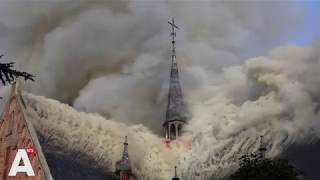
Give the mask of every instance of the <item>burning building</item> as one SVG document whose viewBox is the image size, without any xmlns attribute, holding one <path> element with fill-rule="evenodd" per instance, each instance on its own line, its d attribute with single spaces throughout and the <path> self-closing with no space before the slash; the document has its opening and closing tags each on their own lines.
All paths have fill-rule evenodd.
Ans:
<svg viewBox="0 0 320 180">
<path fill-rule="evenodd" d="M 125 135 L 125 139 L 123 152 L 121 160 L 117 161 L 116 164 L 116 171 L 115 173 L 119 180 L 135 180 L 135 178 L 133 174 L 132 173 L 129 156 L 128 149 L 127 135 L 126 137 Z"/>
<path fill-rule="evenodd" d="M 186 111 L 186 107 L 184 103 L 179 77 L 179 71 L 177 61 L 176 62 L 175 43 L 176 43 L 175 38 L 176 34 L 175 29 L 178 29 L 178 26 L 175 25 L 174 19 L 172 19 L 172 21 L 168 23 L 171 25 L 172 29 L 171 35 L 172 37 L 172 48 L 171 63 L 170 82 L 168 96 L 168 100 L 166 114 L 166 119 L 164 123 L 163 122 L 163 127 L 165 135 L 166 140 L 174 140 L 178 137 L 182 135 L 182 130 L 187 121 Z"/>
<path fill-rule="evenodd" d="M 64 168 L 57 168 L 58 165 L 54 161 L 60 161 L 61 158 L 55 159 L 55 157 L 44 149 L 45 153 L 44 155 L 41 145 L 41 133 L 37 135 L 37 133 L 34 129 L 32 124 L 32 117 L 30 117 L 25 113 L 28 107 L 28 103 L 25 103 L 19 85 L 19 80 L 12 84 L 11 94 L 8 99 L 1 117 L 0 122 L 0 179 L 3 180 L 26 179 L 31 180 L 35 179 L 40 180 L 53 180 L 49 167 L 51 167 L 54 177 L 60 179 L 62 175 L 57 172 Z M 183 128 L 188 121 L 186 107 L 183 99 L 179 76 L 178 64 L 177 64 L 175 52 L 175 29 L 178 29 L 173 20 L 169 23 L 172 28 L 171 37 L 172 35 L 172 45 L 170 83 L 168 94 L 168 99 L 165 122 L 162 124 L 164 131 L 164 138 L 168 144 L 172 141 L 178 140 L 182 133 Z M 121 159 L 115 163 L 115 176 L 121 180 L 131 180 L 136 179 L 135 175 L 133 174 L 128 151 L 128 142 L 126 136 L 124 143 L 124 147 Z M 28 176 L 27 173 L 19 172 L 14 176 L 8 176 L 11 168 L 15 161 L 15 157 L 17 153 L 21 149 L 27 152 L 28 158 L 34 172 L 34 176 Z M 59 162 L 63 167 L 65 162 Z M 68 161 L 68 158 L 64 158 L 64 161 Z M 23 164 L 18 162 L 19 166 Z M 177 173 L 174 177 L 177 178 Z M 47 158 L 46 161 L 45 154 Z"/>
<path fill-rule="evenodd" d="M 175 23 L 173 18 L 172 21 L 168 22 L 171 26 L 172 29 L 171 34 L 172 40 L 171 59 L 170 82 L 169 86 L 168 99 L 166 111 L 166 118 L 163 124 L 164 136 L 166 145 L 169 147 L 171 141 L 177 140 L 181 137 L 184 125 L 187 123 L 188 116 L 187 115 L 187 109 L 183 99 L 181 87 L 179 77 L 179 72 L 178 65 L 176 60 L 175 45 L 175 40 L 176 34 L 175 29 L 179 29 Z M 129 157 L 128 148 L 127 135 L 125 138 L 123 154 L 121 159 L 116 162 L 116 169 L 115 173 L 117 177 L 121 180 L 131 180 L 136 179 L 132 173 Z M 176 167 L 175 168 L 175 173 L 174 180 L 178 179 Z"/>
</svg>

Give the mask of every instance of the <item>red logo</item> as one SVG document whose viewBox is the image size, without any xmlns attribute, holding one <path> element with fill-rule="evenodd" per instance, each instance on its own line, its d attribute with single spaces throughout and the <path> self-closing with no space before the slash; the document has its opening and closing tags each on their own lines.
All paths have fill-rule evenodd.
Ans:
<svg viewBox="0 0 320 180">
<path fill-rule="evenodd" d="M 33 147 L 31 146 L 29 146 L 26 150 L 28 155 L 30 156 L 31 154 L 32 156 L 36 154 L 36 153 Z"/>
</svg>

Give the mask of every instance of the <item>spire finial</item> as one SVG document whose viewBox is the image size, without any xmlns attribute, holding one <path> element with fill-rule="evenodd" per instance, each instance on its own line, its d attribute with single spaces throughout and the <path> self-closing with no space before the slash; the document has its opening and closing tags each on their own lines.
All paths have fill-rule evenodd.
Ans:
<svg viewBox="0 0 320 180">
<path fill-rule="evenodd" d="M 129 159 L 128 151 L 128 147 L 127 136 L 125 136 L 125 140 L 123 144 L 124 146 L 123 152 L 123 156 L 122 159 Z"/>
<path fill-rule="evenodd" d="M 267 150 L 266 146 L 265 148 L 263 142 L 263 137 L 261 134 L 260 139 L 260 146 L 258 150 L 259 150 L 259 158 L 261 158 L 261 159 L 265 158 L 265 153 Z"/>
<path fill-rule="evenodd" d="M 173 167 L 175 168 L 175 178 L 177 178 L 177 166 Z"/>
<path fill-rule="evenodd" d="M 175 168 L 175 176 L 171 179 L 174 180 L 179 180 L 178 176 L 177 175 L 177 166 L 173 167 Z"/>
<path fill-rule="evenodd" d="M 127 138 L 127 136 L 125 136 L 125 140 L 124 145 L 128 145 Z"/>
<path fill-rule="evenodd" d="M 179 28 L 175 23 L 174 18 L 172 18 L 172 20 L 167 22 L 170 24 L 171 28 L 171 32 L 170 36 L 172 37 L 172 60 L 174 60 L 175 56 L 175 40 L 176 34 L 175 29 L 179 29 Z"/>
<path fill-rule="evenodd" d="M 21 89 L 22 83 L 21 79 L 17 78 L 17 79 L 13 81 L 11 88 L 11 95 L 19 95 L 21 93 Z"/>
</svg>

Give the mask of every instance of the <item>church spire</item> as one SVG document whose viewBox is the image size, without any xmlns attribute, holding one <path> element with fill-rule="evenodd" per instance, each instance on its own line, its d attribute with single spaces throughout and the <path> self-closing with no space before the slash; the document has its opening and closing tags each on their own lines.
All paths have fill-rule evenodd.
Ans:
<svg viewBox="0 0 320 180">
<path fill-rule="evenodd" d="M 176 139 L 176 136 L 181 136 L 182 126 L 185 122 L 186 123 L 187 118 L 186 117 L 186 108 L 183 99 L 181 87 L 180 85 L 179 74 L 178 66 L 176 60 L 175 43 L 176 43 L 175 39 L 176 35 L 175 29 L 179 29 L 177 25 L 175 23 L 173 18 L 172 20 L 168 22 L 170 24 L 171 28 L 171 32 L 172 42 L 171 40 L 172 45 L 171 64 L 170 81 L 168 97 L 168 101 L 166 113 L 166 120 L 163 125 L 165 129 L 166 134 L 166 138 L 172 139 Z"/>
<path fill-rule="evenodd" d="M 128 151 L 128 147 L 127 136 L 125 136 L 125 142 L 123 143 L 124 147 L 121 160 L 117 161 L 116 164 L 116 174 L 119 178 L 121 180 L 129 180 L 132 176 L 130 163 Z"/>
<path fill-rule="evenodd" d="M 265 158 L 265 154 L 267 150 L 267 148 L 266 148 L 264 143 L 263 140 L 263 136 L 260 136 L 260 146 L 258 150 L 259 152 L 258 156 L 260 159 L 264 159 Z"/>
<path fill-rule="evenodd" d="M 126 162 L 129 166 L 130 167 L 129 163 L 129 159 L 128 148 L 127 136 L 125 136 L 125 142 L 122 144 L 124 144 L 124 148 L 123 152 L 122 161 Z"/>
</svg>

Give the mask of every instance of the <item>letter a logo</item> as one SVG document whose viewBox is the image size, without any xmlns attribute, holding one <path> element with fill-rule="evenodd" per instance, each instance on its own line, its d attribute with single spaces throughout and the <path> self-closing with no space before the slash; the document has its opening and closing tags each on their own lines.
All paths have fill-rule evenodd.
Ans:
<svg viewBox="0 0 320 180">
<path fill-rule="evenodd" d="M 22 149 L 19 149 L 15 157 L 14 161 L 12 165 L 9 173 L 8 176 L 17 176 L 15 175 L 19 172 L 23 172 L 27 173 L 28 176 L 35 176 L 34 172 L 27 154 L 26 150 Z M 21 161 L 22 159 L 23 165 L 21 166 L 19 165 Z"/>
</svg>

